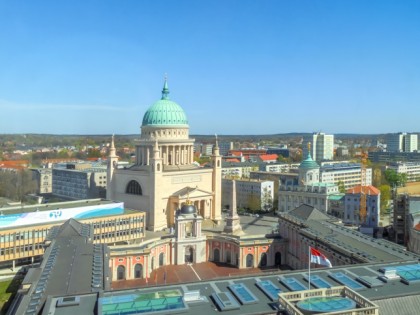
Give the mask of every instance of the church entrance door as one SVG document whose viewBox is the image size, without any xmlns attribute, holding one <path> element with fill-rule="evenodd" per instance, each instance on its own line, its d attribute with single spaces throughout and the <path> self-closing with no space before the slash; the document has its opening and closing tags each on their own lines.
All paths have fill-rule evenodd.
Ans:
<svg viewBox="0 0 420 315">
<path fill-rule="evenodd" d="M 190 246 L 185 248 L 185 263 L 193 263 L 194 261 L 194 251 L 193 247 Z"/>
</svg>

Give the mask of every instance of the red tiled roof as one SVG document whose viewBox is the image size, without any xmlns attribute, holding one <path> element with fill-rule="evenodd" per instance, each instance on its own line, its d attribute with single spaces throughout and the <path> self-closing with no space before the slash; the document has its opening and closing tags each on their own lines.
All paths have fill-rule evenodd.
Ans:
<svg viewBox="0 0 420 315">
<path fill-rule="evenodd" d="M 415 230 L 420 231 L 420 223 L 419 223 L 415 226 Z"/>
<path fill-rule="evenodd" d="M 368 195 L 379 195 L 380 193 L 379 189 L 371 185 L 367 186 L 364 186 L 363 188 L 363 192 Z M 357 186 L 356 186 L 347 190 L 346 193 L 351 194 L 360 194 L 361 190 L 361 185 Z"/>
<path fill-rule="evenodd" d="M 266 154 L 264 155 L 260 155 L 259 157 L 262 161 L 277 160 L 278 156 L 277 154 Z"/>
<path fill-rule="evenodd" d="M 224 160 L 227 162 L 233 162 L 240 163 L 240 160 L 236 158 L 231 158 Z"/>
<path fill-rule="evenodd" d="M 11 169 L 23 169 L 28 167 L 29 165 L 29 161 L 27 160 L 6 160 L 4 161 L 0 161 L 0 168 Z"/>
</svg>

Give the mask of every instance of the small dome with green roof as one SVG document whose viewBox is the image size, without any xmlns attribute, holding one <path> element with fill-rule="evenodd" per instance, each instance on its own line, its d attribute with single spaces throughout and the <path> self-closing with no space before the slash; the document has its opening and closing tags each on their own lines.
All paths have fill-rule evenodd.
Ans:
<svg viewBox="0 0 420 315">
<path fill-rule="evenodd" d="M 299 167 L 301 169 L 318 169 L 319 167 L 319 166 L 312 158 L 309 152 L 308 151 L 308 155 L 306 159 L 302 161 Z"/>
<path fill-rule="evenodd" d="M 166 78 L 162 92 L 162 98 L 153 104 L 146 112 L 143 117 L 142 126 L 174 126 L 178 127 L 183 126 L 188 126 L 188 121 L 185 113 L 183 109 L 176 103 L 170 100 L 168 96 L 169 92 Z"/>
</svg>

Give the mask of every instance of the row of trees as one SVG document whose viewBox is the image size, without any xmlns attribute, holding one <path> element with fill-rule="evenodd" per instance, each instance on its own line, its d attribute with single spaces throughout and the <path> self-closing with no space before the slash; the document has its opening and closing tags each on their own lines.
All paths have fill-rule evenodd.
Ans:
<svg viewBox="0 0 420 315">
<path fill-rule="evenodd" d="M 0 196 L 7 198 L 14 201 L 27 201 L 25 197 L 26 195 L 35 193 L 37 188 L 36 181 L 32 179 L 32 172 L 28 170 L 22 170 L 18 171 L 0 171 Z"/>
</svg>

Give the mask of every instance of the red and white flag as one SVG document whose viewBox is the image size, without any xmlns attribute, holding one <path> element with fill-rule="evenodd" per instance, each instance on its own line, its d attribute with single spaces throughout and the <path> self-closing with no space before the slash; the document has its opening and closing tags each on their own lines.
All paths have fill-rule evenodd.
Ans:
<svg viewBox="0 0 420 315">
<path fill-rule="evenodd" d="M 328 267 L 332 267 L 332 265 L 328 258 L 316 249 L 310 247 L 310 253 L 311 257 L 310 258 L 310 262 L 313 263 L 320 265 L 326 266 Z"/>
</svg>

